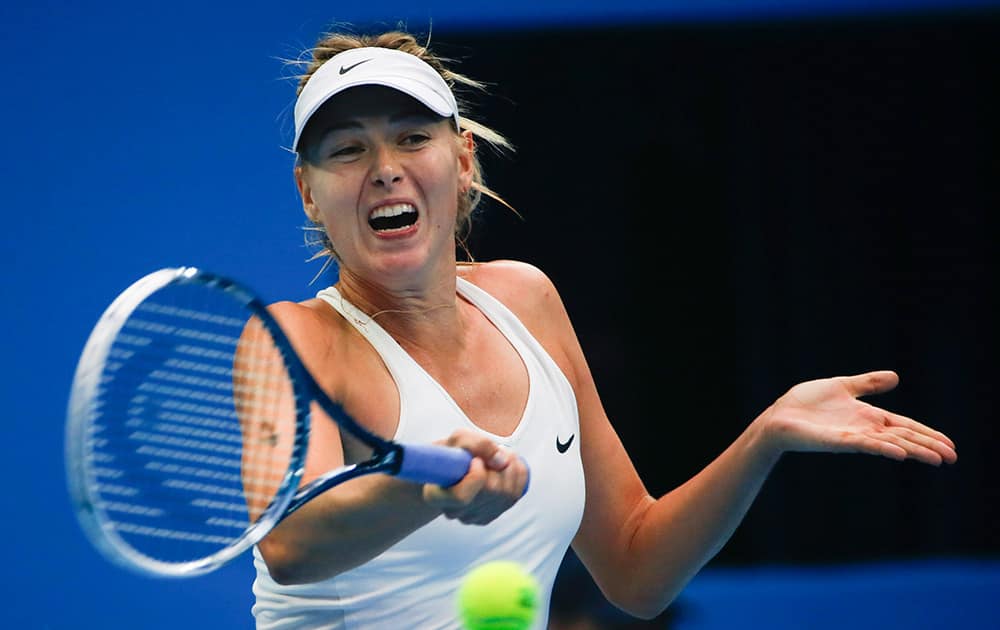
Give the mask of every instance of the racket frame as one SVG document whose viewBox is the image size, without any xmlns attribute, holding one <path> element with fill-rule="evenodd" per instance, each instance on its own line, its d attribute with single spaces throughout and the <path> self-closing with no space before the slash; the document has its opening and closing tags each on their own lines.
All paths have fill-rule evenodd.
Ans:
<svg viewBox="0 0 1000 630">
<path fill-rule="evenodd" d="M 436 482 L 447 486 L 464 476 L 472 457 L 462 450 L 430 445 L 401 445 L 378 437 L 361 426 L 320 388 L 296 354 L 290 341 L 262 301 L 249 289 L 230 279 L 192 267 L 163 268 L 139 279 L 120 294 L 103 313 L 87 341 L 75 372 L 68 406 L 65 456 L 69 492 L 74 510 L 87 537 L 104 556 L 116 564 L 145 575 L 160 577 L 190 577 L 210 572 L 229 562 L 257 543 L 279 523 L 317 495 L 349 479 L 373 473 L 385 473 L 418 482 Z M 139 552 L 117 533 L 114 522 L 101 507 L 96 476 L 92 466 L 93 442 L 89 431 L 97 412 L 102 377 L 113 342 L 133 312 L 151 295 L 171 285 L 190 283 L 206 285 L 225 292 L 247 309 L 248 318 L 255 316 L 270 335 L 282 358 L 292 385 L 296 415 L 294 441 L 288 467 L 270 504 L 256 521 L 247 528 L 239 538 L 211 555 L 196 560 L 179 562 L 162 561 Z M 311 427 L 310 404 L 314 401 L 338 425 L 373 449 L 373 455 L 365 461 L 336 468 L 299 488 L 303 474 Z M 435 470 L 438 465 L 450 469 L 447 473 Z M 407 450 L 412 450 L 411 461 L 405 461 Z"/>
<path fill-rule="evenodd" d="M 74 510 L 87 537 L 104 556 L 116 564 L 147 575 L 183 577 L 207 573 L 232 560 L 261 539 L 280 519 L 293 498 L 302 477 L 309 432 L 309 399 L 298 373 L 302 371 L 296 360 L 289 362 L 288 341 L 258 298 L 252 293 L 235 283 L 192 267 L 162 269 L 148 274 L 131 285 L 116 298 L 103 313 L 87 341 L 76 369 L 70 395 L 66 433 L 66 455 L 68 488 Z M 102 499 L 97 492 L 98 482 L 93 464 L 93 442 L 90 429 L 98 411 L 96 405 L 100 395 L 101 381 L 112 345 L 128 319 L 147 298 L 172 284 L 202 283 L 226 292 L 231 298 L 244 304 L 250 314 L 257 316 L 271 334 L 277 329 L 281 338 L 274 338 L 292 379 L 296 415 L 294 440 L 288 467 L 270 504 L 257 520 L 246 529 L 238 539 L 209 556 L 186 562 L 162 561 L 139 552 L 119 535 L 114 522 L 100 505 Z"/>
</svg>

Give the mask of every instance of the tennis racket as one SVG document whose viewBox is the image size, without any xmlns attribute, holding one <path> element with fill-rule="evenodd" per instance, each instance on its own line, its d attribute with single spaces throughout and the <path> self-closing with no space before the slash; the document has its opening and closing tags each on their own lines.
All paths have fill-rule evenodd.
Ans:
<svg viewBox="0 0 1000 630">
<path fill-rule="evenodd" d="M 318 386 L 263 303 L 252 291 L 232 280 L 189 267 L 161 269 L 138 280 L 113 301 L 97 323 L 84 348 L 74 376 L 68 410 L 66 456 L 69 492 L 82 528 L 97 548 L 111 561 L 146 575 L 184 577 L 205 574 L 236 558 L 306 502 L 334 486 L 362 475 L 384 473 L 417 482 L 451 486 L 466 474 L 472 458 L 465 450 L 434 445 L 404 445 L 380 438 L 358 424 Z M 339 427 L 347 463 L 300 488 L 310 431 L 310 404 L 314 401 Z"/>
</svg>

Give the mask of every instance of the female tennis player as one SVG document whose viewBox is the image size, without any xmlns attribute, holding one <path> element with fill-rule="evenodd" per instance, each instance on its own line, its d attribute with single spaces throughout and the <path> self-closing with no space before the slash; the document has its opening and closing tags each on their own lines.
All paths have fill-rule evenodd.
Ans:
<svg viewBox="0 0 1000 630">
<path fill-rule="evenodd" d="M 424 486 L 381 475 L 358 479 L 321 495 L 283 522 L 256 546 L 255 614 L 258 628 L 458 628 L 454 597 L 463 576 L 477 564 L 496 559 L 515 560 L 527 568 L 541 583 L 539 628 L 545 628 L 549 595 L 561 560 L 570 544 L 609 600 L 636 617 L 655 617 L 731 536 L 781 454 L 787 451 L 858 452 L 937 465 L 957 460 L 950 438 L 917 422 L 858 400 L 894 388 L 898 376 L 889 370 L 797 384 L 753 420 L 734 443 L 692 479 L 660 498 L 649 495 L 605 412 L 580 345 L 555 286 L 541 270 L 523 262 L 460 263 L 458 253 L 474 206 L 486 189 L 476 156 L 477 143 L 506 144 L 500 135 L 464 116 L 452 90 L 457 86 L 476 87 L 406 33 L 392 32 L 375 36 L 327 35 L 314 48 L 295 103 L 295 175 L 305 212 L 339 267 L 339 281 L 304 303 L 277 303 L 271 309 L 318 383 L 358 421 L 380 435 L 408 442 L 437 441 L 465 449 L 475 457 L 467 475 L 453 487 Z M 316 410 L 303 482 L 357 457 L 351 444 Z"/>
</svg>

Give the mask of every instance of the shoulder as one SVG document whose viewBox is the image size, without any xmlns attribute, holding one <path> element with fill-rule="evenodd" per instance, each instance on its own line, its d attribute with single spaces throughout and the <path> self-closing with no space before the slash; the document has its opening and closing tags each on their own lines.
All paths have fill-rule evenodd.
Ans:
<svg viewBox="0 0 1000 630">
<path fill-rule="evenodd" d="M 549 276 L 536 266 L 524 262 L 509 260 L 500 260 L 461 266 L 458 274 L 490 294 L 510 309 L 538 341 L 555 357 L 563 355 L 566 348 L 575 345 L 575 333 L 556 286 Z"/>
<path fill-rule="evenodd" d="M 294 334 L 298 331 L 316 328 L 325 328 L 329 321 L 328 307 L 327 309 L 320 299 L 312 299 L 301 302 L 281 301 L 268 305 L 267 310 L 272 315 L 287 334 Z"/>
<path fill-rule="evenodd" d="M 564 315 L 564 308 L 558 290 L 551 278 L 539 268 L 528 263 L 512 260 L 498 260 L 485 263 L 478 263 L 460 266 L 459 275 L 485 291 L 501 302 L 508 308 L 533 332 L 543 323 L 550 322 L 553 315 Z"/>
<path fill-rule="evenodd" d="M 316 298 L 300 302 L 283 301 L 270 304 L 267 308 L 282 330 L 288 337 L 300 358 L 308 363 L 321 358 L 319 354 L 331 352 L 338 346 L 333 341 L 342 335 L 342 325 L 347 323 L 321 300 Z"/>
<path fill-rule="evenodd" d="M 471 281 L 480 282 L 532 279 L 536 280 L 547 279 L 541 269 L 527 262 L 507 259 L 500 259 L 487 262 L 459 263 L 458 268 L 459 275 Z"/>
</svg>

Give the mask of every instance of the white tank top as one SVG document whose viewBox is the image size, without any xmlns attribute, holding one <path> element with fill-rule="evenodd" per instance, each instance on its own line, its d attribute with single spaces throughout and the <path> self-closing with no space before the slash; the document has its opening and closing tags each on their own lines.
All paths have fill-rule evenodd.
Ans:
<svg viewBox="0 0 1000 630">
<path fill-rule="evenodd" d="M 346 630 L 369 629 L 460 630 L 456 594 L 464 575 L 476 565 L 493 560 L 519 561 L 540 582 L 539 613 L 533 628 L 545 630 L 552 587 L 561 561 L 578 528 L 584 508 L 585 488 L 579 449 L 579 418 L 573 389 L 558 366 L 510 310 L 477 286 L 459 277 L 457 292 L 485 315 L 517 350 L 529 374 L 529 393 L 523 416 L 511 436 L 492 435 L 474 425 L 447 392 L 376 322 L 344 300 L 333 286 L 317 295 L 344 316 L 378 351 L 396 384 L 400 399 L 400 415 L 394 440 L 424 444 L 445 437 L 461 426 L 479 431 L 522 456 L 531 468 L 530 487 L 524 498 L 487 526 L 464 525 L 440 516 L 362 566 L 323 581 L 304 585 L 281 586 L 272 580 L 256 546 L 253 557 L 257 575 L 253 588 L 256 599 L 253 612 L 259 630 L 316 628 Z"/>
</svg>

